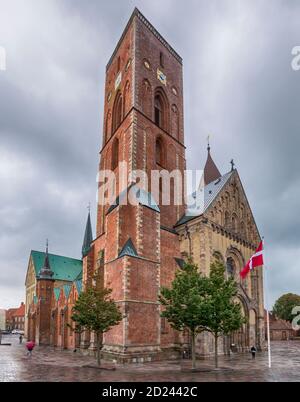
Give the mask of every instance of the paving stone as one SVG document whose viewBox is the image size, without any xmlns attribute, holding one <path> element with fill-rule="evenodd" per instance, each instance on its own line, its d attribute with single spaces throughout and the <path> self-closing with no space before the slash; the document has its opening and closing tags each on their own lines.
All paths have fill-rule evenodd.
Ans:
<svg viewBox="0 0 300 402">
<path fill-rule="evenodd" d="M 240 355 L 236 354 L 229 357 L 220 356 L 220 366 L 226 370 L 213 371 L 214 362 L 212 358 L 196 362 L 200 371 L 196 372 L 190 372 L 191 363 L 187 360 L 175 362 L 167 361 L 151 363 L 124 365 L 116 365 L 116 371 L 97 370 L 82 366 L 95 365 L 95 360 L 91 357 L 83 356 L 79 353 L 74 353 L 48 347 L 36 347 L 31 358 L 26 356 L 25 344 L 20 345 L 16 336 L 5 336 L 3 342 L 12 342 L 12 346 L 2 346 L 0 350 L 0 382 L 30 382 L 34 381 L 41 382 L 134 382 L 138 381 L 151 382 L 180 382 L 185 381 L 208 382 L 224 381 L 228 382 L 281 381 L 291 382 L 300 381 L 300 341 L 276 342 L 272 343 L 272 352 L 273 368 L 268 370 L 268 357 L 266 352 L 258 353 L 255 361 L 252 360 L 250 353 Z"/>
</svg>

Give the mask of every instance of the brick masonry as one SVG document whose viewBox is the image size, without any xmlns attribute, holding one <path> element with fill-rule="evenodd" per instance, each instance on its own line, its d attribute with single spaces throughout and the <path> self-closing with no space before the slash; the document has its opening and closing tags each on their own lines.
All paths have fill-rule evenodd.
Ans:
<svg viewBox="0 0 300 402">
<path fill-rule="evenodd" d="M 237 172 L 233 172 L 229 181 L 204 214 L 183 225 L 175 226 L 185 212 L 185 204 L 174 205 L 175 182 L 171 181 L 171 202 L 169 206 L 163 205 L 159 196 L 151 185 L 147 188 L 146 183 L 133 175 L 133 171 L 138 169 L 150 177 L 153 170 L 171 172 L 176 168 L 183 174 L 186 167 L 184 136 L 182 59 L 139 12 L 135 10 L 107 66 L 106 73 L 103 132 L 103 144 L 100 154 L 99 172 L 113 168 L 116 175 L 115 198 L 133 182 L 153 194 L 161 212 L 143 205 L 118 205 L 109 212 L 109 203 L 103 206 L 99 204 L 97 214 L 97 234 L 89 253 L 83 260 L 83 289 L 90 285 L 97 273 L 97 286 L 104 286 L 112 289 L 112 296 L 121 309 L 123 316 L 122 322 L 103 336 L 103 353 L 107 358 L 123 362 L 149 361 L 169 357 L 176 357 L 182 346 L 190 348 L 190 337 L 180 335 L 160 316 L 161 310 L 158 300 L 160 288 L 171 284 L 178 266 L 175 259 L 190 256 L 205 275 L 209 275 L 210 265 L 216 257 L 226 264 L 230 258 L 236 267 L 234 273 L 239 284 L 238 300 L 247 319 L 247 323 L 241 330 L 229 337 L 220 340 L 220 350 L 227 354 L 233 343 L 238 351 L 246 351 L 252 343 L 262 348 L 264 343 L 263 306 L 263 285 L 262 270 L 255 272 L 243 283 L 239 278 L 239 271 L 252 254 L 260 239 L 252 213 Z M 76 334 L 67 324 L 71 322 L 71 310 L 79 294 L 74 283 L 68 296 L 62 290 L 57 301 L 52 295 L 51 283 L 37 282 L 37 292 L 46 302 L 29 308 L 28 332 L 31 338 L 43 343 L 70 349 L 79 348 L 86 353 L 95 353 L 94 333 Z M 210 334 L 202 334 L 197 341 L 197 354 L 203 356 L 211 354 L 214 348 Z M 130 238 L 137 252 L 137 256 L 127 255 L 120 256 L 120 252 Z M 160 96 L 163 107 L 160 122 L 156 121 L 154 106 L 156 94 Z M 127 163 L 128 171 L 125 176 L 120 168 L 122 161 Z M 228 222 L 228 215 L 237 224 L 234 229 Z M 158 72 L 165 74 L 165 80 L 158 77 Z M 158 142 L 160 147 L 159 156 L 157 150 Z"/>
</svg>

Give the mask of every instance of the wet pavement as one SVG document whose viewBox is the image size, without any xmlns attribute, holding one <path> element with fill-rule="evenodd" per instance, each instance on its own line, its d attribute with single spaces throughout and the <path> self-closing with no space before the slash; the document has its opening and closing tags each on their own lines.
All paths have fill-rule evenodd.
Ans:
<svg viewBox="0 0 300 402">
<path fill-rule="evenodd" d="M 189 372 L 190 362 L 185 360 L 180 362 L 174 361 L 127 365 L 117 365 L 115 371 L 105 371 L 94 368 L 82 367 L 90 364 L 95 365 L 95 360 L 90 357 L 83 356 L 78 353 L 43 347 L 36 347 L 32 357 L 26 357 L 25 344 L 19 345 L 17 336 L 4 336 L 2 342 L 12 342 L 12 346 L 0 346 L 0 382 L 134 382 L 138 381 L 151 382 L 180 382 L 184 381 L 209 382 L 223 381 L 230 382 L 252 382 L 257 381 L 262 382 L 271 381 L 275 382 L 284 381 L 300 381 L 300 341 L 278 342 L 272 343 L 272 351 L 273 369 L 268 369 L 268 357 L 266 352 L 258 353 L 256 360 L 252 361 L 250 354 L 234 355 L 230 357 L 220 357 L 220 365 L 223 369 L 218 372 L 210 371 L 213 367 L 213 359 L 201 360 L 197 362 L 199 371 L 195 373 Z"/>
</svg>

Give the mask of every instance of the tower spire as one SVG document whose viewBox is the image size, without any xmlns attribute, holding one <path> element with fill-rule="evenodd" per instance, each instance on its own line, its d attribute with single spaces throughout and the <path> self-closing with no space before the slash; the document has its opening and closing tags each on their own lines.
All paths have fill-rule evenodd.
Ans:
<svg viewBox="0 0 300 402">
<path fill-rule="evenodd" d="M 90 215 L 90 204 L 89 202 L 88 209 L 88 215 L 85 232 L 82 249 L 82 257 L 84 257 L 89 253 L 93 239 L 91 222 Z"/>
<path fill-rule="evenodd" d="M 221 174 L 211 156 L 211 149 L 209 139 L 211 137 L 208 137 L 208 145 L 207 149 L 208 153 L 207 159 L 204 170 L 204 184 L 207 185 L 214 181 L 218 180 L 221 176 Z"/>
<path fill-rule="evenodd" d="M 40 279 L 46 279 L 51 280 L 53 275 L 53 272 L 52 272 L 49 260 L 49 255 L 48 253 L 49 243 L 47 238 L 46 243 L 46 250 L 44 264 L 40 271 L 39 278 Z"/>
</svg>

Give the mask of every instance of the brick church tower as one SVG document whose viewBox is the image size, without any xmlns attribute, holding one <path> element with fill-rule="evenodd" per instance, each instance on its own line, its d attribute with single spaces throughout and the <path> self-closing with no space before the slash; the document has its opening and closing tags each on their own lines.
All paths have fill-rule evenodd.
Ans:
<svg viewBox="0 0 300 402">
<path fill-rule="evenodd" d="M 37 296 L 38 304 L 37 311 L 36 328 L 35 332 L 36 336 L 36 343 L 39 345 L 43 345 L 45 346 L 50 345 L 51 321 L 51 304 L 54 285 L 53 273 L 49 262 L 48 247 L 48 241 L 47 245 L 44 263 L 42 268 L 37 279 Z"/>
<path fill-rule="evenodd" d="M 97 219 L 97 237 L 83 261 L 83 278 L 85 284 L 89 283 L 91 276 L 96 273 L 103 279 L 103 285 L 113 290 L 112 297 L 119 305 L 123 314 L 123 321 L 104 336 L 103 343 L 103 354 L 121 361 L 149 361 L 174 352 L 180 341 L 179 336 L 160 315 L 160 306 L 158 300 L 160 286 L 170 286 L 181 258 L 179 240 L 173 227 L 185 212 L 184 202 L 175 202 L 177 191 L 172 179 L 170 186 L 170 205 L 162 201 L 161 190 L 166 188 L 168 180 L 159 179 L 156 188 L 150 180 L 152 171 L 158 171 L 163 177 L 177 169 L 182 178 L 181 183 L 184 192 L 185 151 L 183 121 L 183 98 L 182 59 L 140 12 L 135 9 L 107 66 L 106 73 L 103 142 L 99 171 L 110 170 L 115 173 L 115 189 L 114 202 L 103 205 L 103 192 L 99 190 L 99 201 Z M 123 203 L 127 191 L 135 191 L 136 203 Z M 142 172 L 147 175 L 149 182 L 140 178 Z"/>
</svg>

